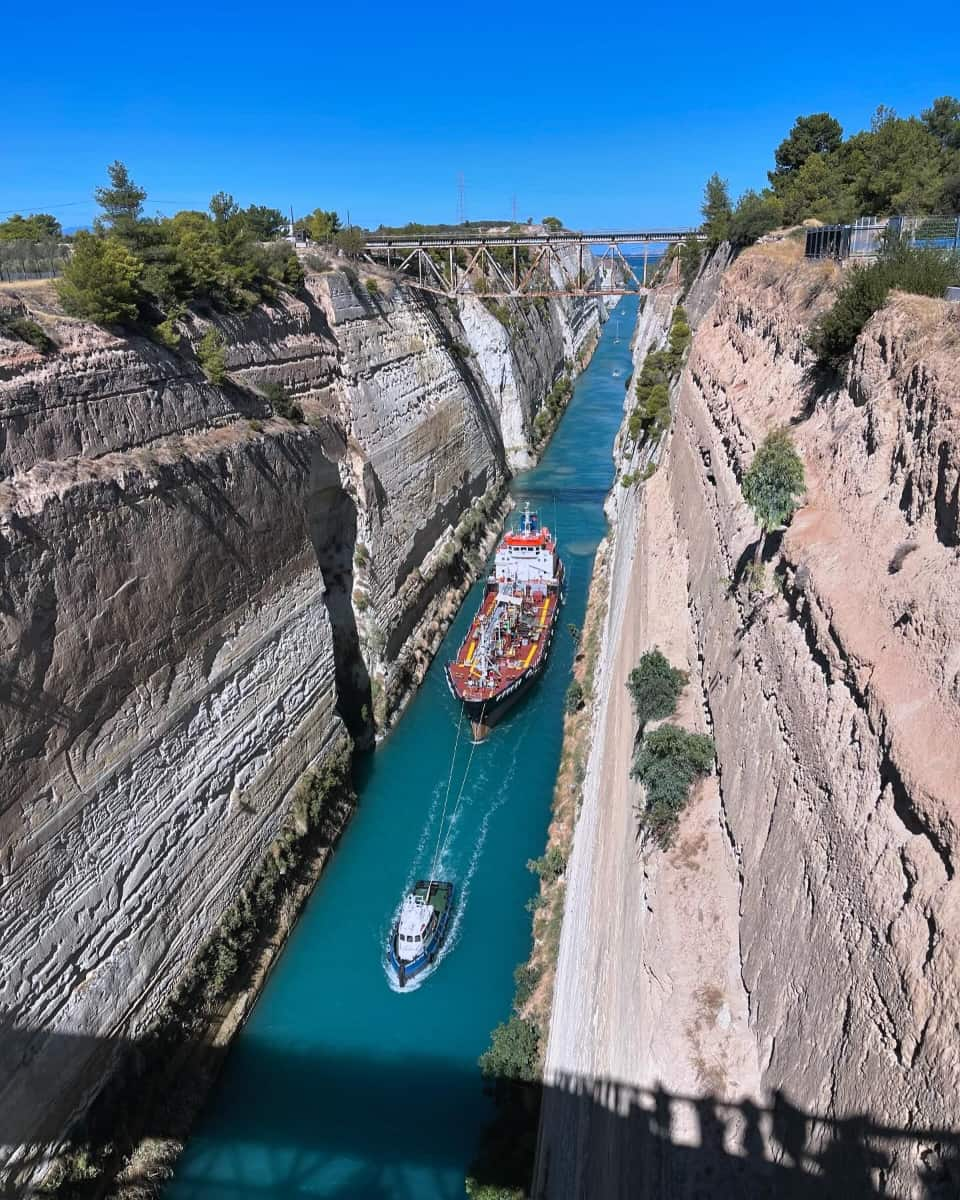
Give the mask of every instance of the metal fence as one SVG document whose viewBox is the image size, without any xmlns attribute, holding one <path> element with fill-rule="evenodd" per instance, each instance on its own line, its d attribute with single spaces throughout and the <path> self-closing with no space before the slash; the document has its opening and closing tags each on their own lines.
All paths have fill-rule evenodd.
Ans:
<svg viewBox="0 0 960 1200">
<path fill-rule="evenodd" d="M 0 281 L 15 282 L 57 277 L 61 274 L 70 254 L 70 245 L 56 241 L 34 241 L 14 239 L 0 241 Z"/>
<path fill-rule="evenodd" d="M 852 224 L 820 226 L 806 230 L 805 256 L 814 259 L 833 258 L 841 261 L 876 257 L 887 239 L 898 239 L 910 246 L 941 249 L 960 253 L 960 216 L 946 216 L 918 217 L 896 216 L 887 218 L 863 217 Z"/>
</svg>

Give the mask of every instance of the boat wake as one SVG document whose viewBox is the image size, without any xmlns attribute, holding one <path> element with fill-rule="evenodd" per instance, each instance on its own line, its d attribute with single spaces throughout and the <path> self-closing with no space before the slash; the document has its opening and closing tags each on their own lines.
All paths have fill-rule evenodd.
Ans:
<svg viewBox="0 0 960 1200">
<path fill-rule="evenodd" d="M 390 915 L 381 937 L 384 952 L 382 964 L 388 987 L 396 994 L 407 994 L 418 990 L 432 975 L 458 943 L 474 876 L 479 865 L 492 818 L 507 800 L 517 767 L 519 750 L 515 749 L 504 771 L 496 771 L 498 787 L 492 803 L 482 812 L 465 871 L 461 865 L 465 848 L 462 843 L 473 823 L 467 819 L 490 793 L 490 785 L 495 780 L 488 769 L 493 759 L 480 760 L 471 785 L 465 789 L 461 804 L 451 815 L 435 877 L 452 880 L 455 885 L 454 915 L 443 943 L 434 962 L 420 971 L 401 988 L 387 957 L 390 939 L 402 905 L 402 899 L 429 868 L 428 848 L 432 843 L 445 784 L 437 784 L 413 862 L 400 900 Z M 458 786 L 463 787 L 466 782 L 461 775 Z"/>
</svg>

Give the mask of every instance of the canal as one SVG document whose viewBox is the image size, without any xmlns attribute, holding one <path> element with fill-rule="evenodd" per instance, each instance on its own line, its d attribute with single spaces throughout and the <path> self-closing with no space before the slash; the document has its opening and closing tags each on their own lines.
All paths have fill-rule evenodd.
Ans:
<svg viewBox="0 0 960 1200">
<path fill-rule="evenodd" d="M 582 624 L 594 553 L 605 527 L 603 502 L 613 478 L 611 448 L 621 417 L 637 299 L 621 300 L 539 466 L 515 478 L 511 491 L 520 505 L 528 499 L 556 531 L 567 570 L 567 602 L 546 674 L 525 701 L 477 748 L 464 782 L 471 742 L 462 734 L 453 770 L 451 806 L 463 792 L 438 873 L 455 881 L 459 895 L 456 923 L 432 975 L 400 994 L 389 982 L 384 952 L 393 916 L 405 888 L 429 870 L 457 736 L 457 710 L 444 682 L 442 665 L 462 639 L 480 597 L 480 584 L 472 589 L 407 713 L 366 766 L 360 789 L 360 805 L 225 1065 L 222 1076 L 166 1194 L 169 1200 L 233 1200 L 306 1196 L 355 1200 L 457 1200 L 489 1108 L 476 1063 L 494 1026 L 509 1015 L 515 966 L 529 953 L 530 918 L 524 907 L 538 885 L 525 863 L 543 852 L 561 744 L 563 703 L 574 651 L 567 623 Z"/>
</svg>

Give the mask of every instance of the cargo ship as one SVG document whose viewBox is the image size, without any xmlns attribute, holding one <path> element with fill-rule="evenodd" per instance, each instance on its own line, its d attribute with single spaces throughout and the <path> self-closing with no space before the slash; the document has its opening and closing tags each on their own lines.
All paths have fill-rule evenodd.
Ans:
<svg viewBox="0 0 960 1200">
<path fill-rule="evenodd" d="M 481 604 L 455 660 L 446 665 L 446 677 L 453 696 L 462 703 L 473 728 L 474 739 L 480 741 L 511 706 L 517 702 L 543 672 L 554 635 L 563 589 L 564 571 L 554 536 L 527 504 L 516 527 L 501 539 Z"/>
</svg>

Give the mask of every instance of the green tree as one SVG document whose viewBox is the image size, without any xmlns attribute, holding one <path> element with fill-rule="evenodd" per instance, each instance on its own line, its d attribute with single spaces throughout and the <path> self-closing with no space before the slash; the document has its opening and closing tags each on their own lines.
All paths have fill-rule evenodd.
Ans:
<svg viewBox="0 0 960 1200">
<path fill-rule="evenodd" d="M 928 130 L 940 143 L 944 149 L 960 149 L 960 100 L 951 96 L 945 96 L 935 99 L 931 107 L 921 111 L 921 119 Z"/>
<path fill-rule="evenodd" d="M 143 204 L 147 196 L 146 191 L 134 183 L 124 163 L 116 159 L 107 169 L 110 187 L 97 187 L 94 194 L 97 203 L 103 210 L 103 215 L 97 218 L 95 225 L 99 232 L 108 231 L 130 244 L 135 244 L 138 223 L 142 215 Z"/>
<path fill-rule="evenodd" d="M 296 222 L 296 228 L 307 235 L 311 240 L 320 243 L 327 243 L 333 240 L 334 236 L 341 230 L 341 222 L 336 211 L 317 208 L 310 214 Z"/>
<path fill-rule="evenodd" d="M 805 488 L 804 466 L 789 434 L 784 429 L 769 433 L 759 448 L 749 469 L 744 476 L 741 487 L 742 493 L 760 526 L 762 531 L 756 547 L 755 562 L 760 563 L 767 534 L 788 522 L 798 507 Z"/>
<path fill-rule="evenodd" d="M 539 1032 L 532 1022 L 517 1016 L 512 1016 L 508 1022 L 497 1025 L 491 1036 L 491 1046 L 480 1056 L 479 1063 L 483 1076 L 492 1079 L 507 1079 L 516 1081 L 533 1082 L 539 1078 Z"/>
<path fill-rule="evenodd" d="M 346 256 L 356 258 L 362 254 L 366 241 L 366 237 L 364 231 L 358 227 L 353 226 L 339 231 L 334 236 L 334 243 Z"/>
<path fill-rule="evenodd" d="M 709 245 L 714 248 L 727 239 L 729 232 L 729 224 L 732 211 L 727 182 L 715 172 L 706 183 L 701 211 L 704 221 L 703 230 L 707 237 Z"/>
<path fill-rule="evenodd" d="M 563 222 L 555 216 L 545 216 L 542 221 L 543 226 L 548 230 L 552 232 L 559 232 L 563 227 Z"/>
<path fill-rule="evenodd" d="M 20 240 L 39 241 L 63 238 L 62 228 L 59 221 L 50 214 L 38 213 L 25 217 L 19 214 L 15 214 L 0 224 L 0 240 Z"/>
<path fill-rule="evenodd" d="M 143 268 L 142 262 L 122 243 L 114 239 L 97 237 L 84 231 L 76 235 L 73 253 L 58 284 L 60 300 L 67 313 L 100 324 L 126 323 L 136 320 L 139 311 L 140 291 L 138 284 Z"/>
<path fill-rule="evenodd" d="M 768 174 L 775 191 L 793 173 L 799 170 L 813 154 L 829 154 L 840 146 L 843 136 L 842 125 L 826 112 L 798 117 L 787 138 L 782 141 L 775 151 L 776 169 Z"/>
<path fill-rule="evenodd" d="M 223 383 L 226 377 L 226 357 L 223 337 L 217 329 L 211 327 L 206 331 L 197 348 L 197 358 L 201 368 L 209 381 L 214 384 L 219 385 Z"/>
<path fill-rule="evenodd" d="M 679 246 L 680 268 L 681 282 L 684 294 L 688 293 L 699 272 L 703 256 L 702 246 L 698 238 L 689 235 Z"/>
<path fill-rule="evenodd" d="M 683 671 L 673 667 L 658 648 L 654 648 L 642 655 L 636 667 L 631 670 L 625 685 L 631 697 L 640 731 L 649 721 L 669 716 L 674 712 L 678 698 L 687 681 L 687 674 Z"/>
<path fill-rule="evenodd" d="M 729 229 L 729 239 L 734 246 L 745 246 L 753 243 L 760 237 L 781 225 L 783 221 L 783 203 L 771 193 L 758 193 L 748 189 L 740 197 L 730 218 Z"/>
<path fill-rule="evenodd" d="M 243 220 L 247 230 L 252 238 L 260 242 L 272 241 L 278 238 L 286 231 L 287 222 L 281 211 L 275 208 L 252 204 L 243 211 Z"/>
</svg>

